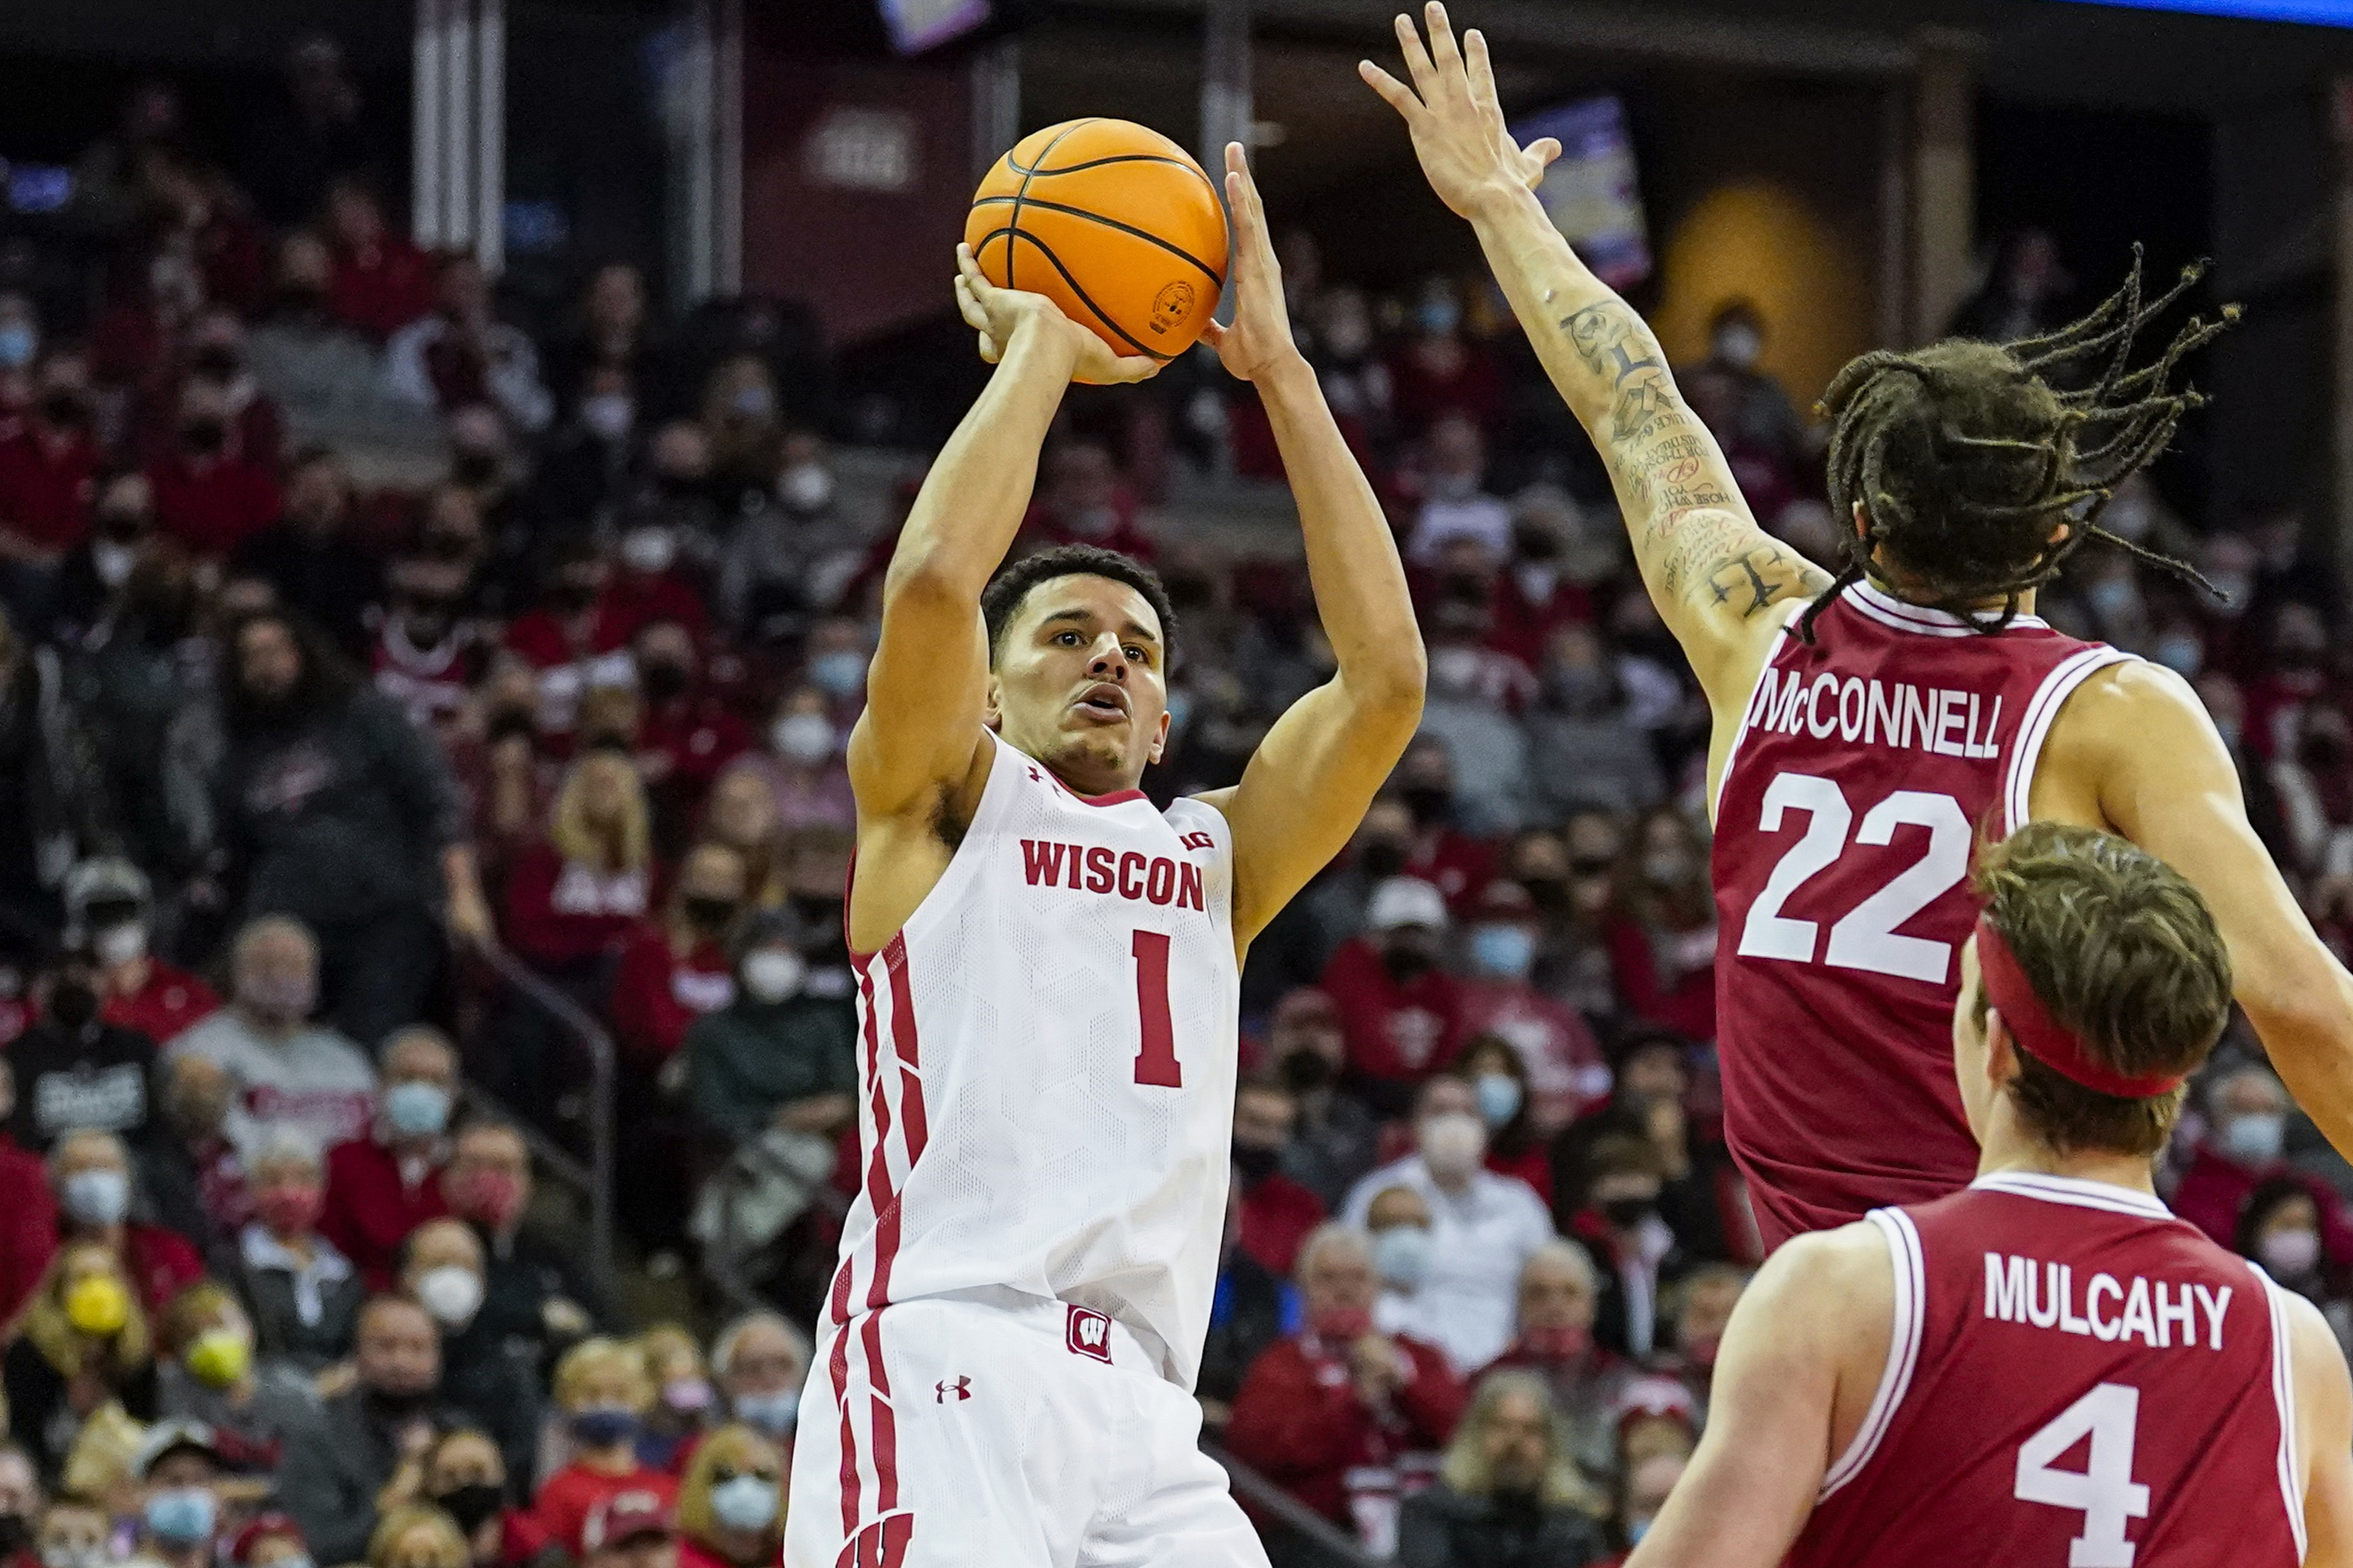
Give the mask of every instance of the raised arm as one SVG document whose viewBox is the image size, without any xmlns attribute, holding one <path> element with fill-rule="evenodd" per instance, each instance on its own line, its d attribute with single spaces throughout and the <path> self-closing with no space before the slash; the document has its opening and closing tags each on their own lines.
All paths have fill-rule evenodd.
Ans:
<svg viewBox="0 0 2353 1568">
<path fill-rule="evenodd" d="M 1576 257 L 1534 195 L 1545 168 L 1561 150 L 1550 138 L 1521 149 L 1505 128 L 1483 36 L 1473 29 L 1459 50 L 1443 6 L 1433 0 L 1427 6 L 1428 48 L 1409 16 L 1396 19 L 1411 88 L 1366 61 L 1360 68 L 1365 79 L 1405 118 L 1425 174 L 1450 208 L 1472 223 L 1488 260 L 1553 382 L 1607 462 L 1647 589 L 1692 664 L 1719 718 L 1736 722 L 1781 617 L 1768 613 L 1776 605 L 1821 592 L 1830 576 L 1757 527 L 1716 442 L 1679 395 L 1657 339 L 1638 315 Z"/>
<path fill-rule="evenodd" d="M 979 610 L 981 594 L 1012 543 L 1030 500 L 1040 447 L 1068 385 L 1077 373 L 1100 381 L 1138 381 L 1157 368 L 1149 359 L 1114 359 L 1095 335 L 1071 322 L 1043 295 L 995 289 L 981 275 L 967 247 L 958 247 L 955 290 L 961 312 L 979 334 L 981 354 L 998 369 L 934 460 L 898 541 L 885 578 L 880 638 L 868 677 L 868 704 L 854 728 L 846 756 L 863 831 L 879 819 L 934 811 L 941 791 L 964 783 L 980 749 L 988 658 Z"/>
<path fill-rule="evenodd" d="M 2105 669 L 2086 681 L 2062 709 L 2036 771 L 2031 815 L 2116 831 L 2181 872 L 2205 898 L 2229 949 L 2236 995 L 2276 1073 L 2337 1150 L 2353 1158 L 2353 978 L 2323 944 L 2247 818 L 2234 764 L 2198 696 L 2181 678 L 2160 666 L 2137 661 Z"/>
<path fill-rule="evenodd" d="M 1236 231 L 1234 324 L 1208 334 L 1229 373 L 1254 384 L 1261 396 L 1298 506 L 1314 597 L 1339 668 L 1328 682 L 1301 698 L 1271 727 L 1236 786 L 1203 796 L 1228 816 L 1235 839 L 1234 931 L 1237 943 L 1247 943 L 1343 846 L 1415 731 L 1423 704 L 1424 655 L 1404 574 L 1384 512 L 1326 406 L 1314 374 L 1294 345 L 1261 201 L 1239 143 L 1228 147 L 1226 184 Z"/>
<path fill-rule="evenodd" d="M 2289 1292 L 2284 1299 L 2291 1337 L 2292 1373 L 2295 1385 L 2299 1454 L 2306 1469 L 2303 1484 L 2304 1515 L 2309 1542 L 2303 1568 L 2353 1568 L 2353 1377 L 2349 1377 L 2345 1355 L 2327 1321 L 2311 1301 Z"/>
</svg>

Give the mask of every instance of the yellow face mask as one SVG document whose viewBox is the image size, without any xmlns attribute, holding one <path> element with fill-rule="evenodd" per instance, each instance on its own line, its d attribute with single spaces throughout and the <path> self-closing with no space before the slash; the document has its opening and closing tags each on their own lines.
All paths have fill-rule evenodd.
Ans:
<svg viewBox="0 0 2353 1568">
<path fill-rule="evenodd" d="M 202 1332 L 190 1345 L 183 1360 L 188 1372 L 206 1384 L 216 1388 L 230 1388 L 244 1377 L 252 1364 L 252 1351 L 243 1336 L 229 1328 L 217 1328 Z"/>
<path fill-rule="evenodd" d="M 121 1331 L 128 1321 L 131 1300 L 122 1284 L 109 1275 L 91 1275 L 69 1287 L 63 1301 L 68 1321 L 76 1331 L 94 1336 L 111 1335 Z"/>
</svg>

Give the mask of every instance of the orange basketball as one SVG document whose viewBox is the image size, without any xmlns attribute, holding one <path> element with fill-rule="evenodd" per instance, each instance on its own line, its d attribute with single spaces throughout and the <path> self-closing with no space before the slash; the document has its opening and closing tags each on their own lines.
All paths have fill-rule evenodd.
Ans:
<svg viewBox="0 0 2353 1568">
<path fill-rule="evenodd" d="M 990 171 L 976 194 L 965 237 L 985 275 L 997 286 L 1042 293 L 1124 356 L 1145 355 L 1166 363 L 1192 346 L 1217 307 L 1228 264 L 1228 233 L 1218 190 L 1193 158 L 1171 140 L 1140 124 L 1113 119 L 1082 119 L 1045 128 L 1023 139 Z"/>
</svg>

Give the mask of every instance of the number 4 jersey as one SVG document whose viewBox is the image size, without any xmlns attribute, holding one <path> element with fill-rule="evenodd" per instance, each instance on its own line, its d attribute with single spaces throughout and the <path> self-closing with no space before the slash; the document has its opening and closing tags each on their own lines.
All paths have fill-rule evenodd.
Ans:
<svg viewBox="0 0 2353 1568">
<path fill-rule="evenodd" d="M 1827 1473 L 1814 1512 L 1786 1561 L 1788 1568 L 2143 1568 L 2228 1563 L 2236 1568 L 2290 1568 L 2303 1557 L 2305 1533 L 2288 1326 L 2282 1293 L 2252 1264 L 2221 1248 L 2148 1194 L 2103 1184 L 2027 1173 L 2003 1173 L 1923 1207 L 1871 1213 L 1890 1248 L 1896 1289 L 1889 1358 L 1860 1432 Z"/>
<path fill-rule="evenodd" d="M 1786 630 L 1769 655 L 1720 782 L 1712 868 L 1719 911 L 1718 1035 L 1727 1143 L 1745 1175 L 1765 1243 L 1851 1222 L 1878 1205 L 1927 1201 L 1965 1184 L 1978 1159 L 1954 1083 L 1949 1022 L 1958 990 L 1958 952 L 1979 911 L 1967 884 L 1978 835 L 1999 839 L 2026 821 L 2036 758 L 2061 704 L 2094 671 L 2131 656 L 2064 637 L 2031 616 L 1987 636 L 1952 616 L 1855 584 L 1821 614 L 1813 647 Z"/>
<path fill-rule="evenodd" d="M 834 1324 L 895 1301 L 1003 1287 L 1095 1309 L 1132 1329 L 1170 1380 L 1190 1390 L 1208 1325 L 1226 1206 L 1240 985 L 1229 915 L 1231 837 L 1222 814 L 1199 801 L 1178 801 L 1162 813 L 1138 790 L 1092 799 L 1074 795 L 1043 766 L 998 740 L 980 803 L 944 875 L 888 946 L 859 960 L 861 1173 L 828 1306 Z"/>
</svg>

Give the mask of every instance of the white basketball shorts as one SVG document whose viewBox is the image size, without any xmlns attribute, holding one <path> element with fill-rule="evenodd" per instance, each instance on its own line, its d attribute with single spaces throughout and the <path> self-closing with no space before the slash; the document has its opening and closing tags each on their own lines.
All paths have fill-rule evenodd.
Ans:
<svg viewBox="0 0 2353 1568">
<path fill-rule="evenodd" d="M 784 1568 L 1266 1568 L 1267 1559 L 1220 1467 L 1198 1450 L 1199 1410 L 1193 1397 L 1158 1375 L 1156 1362 L 1127 1329 L 1099 1313 L 1055 1300 L 1008 1291 L 906 1300 L 862 1314 L 825 1334 L 803 1394 L 791 1473 Z"/>
</svg>

